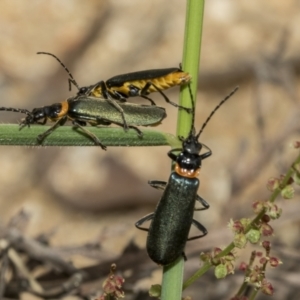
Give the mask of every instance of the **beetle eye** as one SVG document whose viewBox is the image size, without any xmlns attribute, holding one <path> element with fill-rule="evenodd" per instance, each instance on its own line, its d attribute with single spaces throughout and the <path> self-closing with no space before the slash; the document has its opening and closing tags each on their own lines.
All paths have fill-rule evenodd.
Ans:
<svg viewBox="0 0 300 300">
<path fill-rule="evenodd" d="M 86 94 L 88 90 L 87 87 L 81 87 L 78 92 L 78 95 Z"/>
</svg>

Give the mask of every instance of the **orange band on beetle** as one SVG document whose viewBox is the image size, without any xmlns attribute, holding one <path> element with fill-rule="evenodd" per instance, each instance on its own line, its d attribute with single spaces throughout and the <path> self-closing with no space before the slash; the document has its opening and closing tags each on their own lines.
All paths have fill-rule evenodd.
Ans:
<svg viewBox="0 0 300 300">
<path fill-rule="evenodd" d="M 69 106 L 68 102 L 67 101 L 63 101 L 62 103 L 61 101 L 61 111 L 58 113 L 57 117 L 59 118 L 67 115 L 68 114 Z"/>
<path fill-rule="evenodd" d="M 187 178 L 195 178 L 199 176 L 200 172 L 200 168 L 196 169 L 191 169 L 193 170 L 181 168 L 177 163 L 175 167 L 175 172 L 180 175 Z"/>
</svg>

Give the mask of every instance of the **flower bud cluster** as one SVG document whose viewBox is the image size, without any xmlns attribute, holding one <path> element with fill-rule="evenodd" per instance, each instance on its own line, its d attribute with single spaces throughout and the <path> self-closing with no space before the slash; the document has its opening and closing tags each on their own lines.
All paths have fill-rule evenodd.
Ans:
<svg viewBox="0 0 300 300">
<path fill-rule="evenodd" d="M 200 258 L 205 262 L 210 262 L 211 264 L 215 266 L 215 274 L 216 278 L 220 279 L 225 277 L 230 274 L 234 274 L 235 260 L 236 259 L 234 253 L 230 252 L 226 255 L 221 257 L 217 257 L 221 254 L 222 250 L 223 249 L 215 247 L 211 253 L 201 253 Z"/>
<path fill-rule="evenodd" d="M 109 278 L 105 279 L 102 286 L 103 290 L 103 295 L 102 295 L 96 299 L 99 300 L 105 300 L 110 299 L 117 300 L 125 297 L 124 291 L 122 290 L 122 286 L 125 280 L 120 276 L 114 274 L 117 265 L 113 264 L 111 266 Z"/>
<path fill-rule="evenodd" d="M 239 270 L 245 272 L 245 281 L 254 285 L 255 288 L 260 290 L 265 294 L 269 295 L 273 295 L 274 291 L 274 288 L 271 283 L 267 280 L 265 275 L 266 273 L 266 269 L 268 265 L 271 267 L 276 267 L 283 263 L 276 257 L 270 255 L 271 247 L 271 243 L 268 241 L 264 241 L 262 244 L 265 253 L 258 251 L 253 251 L 249 263 L 242 262 L 239 267 Z M 258 264 L 254 264 L 256 260 Z"/>
</svg>

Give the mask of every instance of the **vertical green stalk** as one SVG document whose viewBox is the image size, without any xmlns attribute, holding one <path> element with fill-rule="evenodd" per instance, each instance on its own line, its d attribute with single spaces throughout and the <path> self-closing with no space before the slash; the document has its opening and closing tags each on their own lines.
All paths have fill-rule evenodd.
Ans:
<svg viewBox="0 0 300 300">
<path fill-rule="evenodd" d="M 163 277 L 162 284 L 161 299 L 164 300 L 170 299 L 175 300 L 181 300 L 182 298 L 183 275 L 184 267 L 184 260 L 182 256 L 173 263 L 163 268 Z"/>
<path fill-rule="evenodd" d="M 198 80 L 202 35 L 203 22 L 204 12 L 204 6 L 205 0 L 188 0 L 187 3 L 186 22 L 184 44 L 182 64 L 183 66 L 183 70 L 189 72 L 192 77 L 191 85 L 191 89 L 194 96 L 195 104 L 197 94 Z M 191 127 L 192 118 L 191 115 L 182 110 L 179 111 L 177 126 L 177 136 L 187 136 Z M 189 92 L 187 87 L 183 87 L 180 96 L 180 105 L 187 107 L 191 107 L 191 102 Z"/>
<path fill-rule="evenodd" d="M 192 77 L 191 89 L 195 100 L 196 96 L 198 79 L 200 55 L 202 32 L 203 24 L 204 6 L 205 0 L 188 0 L 187 4 L 185 34 L 183 56 L 182 64 L 183 66 L 183 70 L 189 72 Z M 161 300 L 181 300 L 182 292 L 184 262 L 182 256 L 175 262 L 168 266 L 164 267 L 163 274 Z M 177 126 L 177 136 L 187 136 L 190 130 L 192 122 L 192 115 L 183 110 L 179 110 Z M 180 105 L 187 107 L 192 107 L 189 92 L 187 86 L 181 89 L 180 101 Z"/>
</svg>

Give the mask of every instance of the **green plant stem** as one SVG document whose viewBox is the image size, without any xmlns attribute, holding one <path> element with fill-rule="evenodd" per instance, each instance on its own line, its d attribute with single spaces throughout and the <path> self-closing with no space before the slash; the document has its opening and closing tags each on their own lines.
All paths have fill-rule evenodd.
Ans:
<svg viewBox="0 0 300 300">
<path fill-rule="evenodd" d="M 254 262 L 256 257 L 256 252 L 254 251 L 252 251 L 247 268 L 245 272 L 244 279 L 248 278 L 251 272 L 251 270 L 253 267 Z M 248 285 L 248 283 L 245 279 L 241 286 L 236 296 L 241 295 L 243 295 Z"/>
<path fill-rule="evenodd" d="M 244 281 L 239 289 L 238 293 L 236 294 L 238 295 L 242 295 L 246 289 L 248 285 L 248 284 L 249 283 Z"/>
<path fill-rule="evenodd" d="M 192 77 L 191 88 L 194 96 L 196 95 L 199 69 L 200 53 L 202 33 L 204 7 L 205 0 L 188 0 L 187 4 L 185 33 L 183 59 L 183 70 L 189 72 Z M 170 266 L 165 266 L 163 271 L 162 292 L 161 300 L 181 300 L 183 276 L 183 270 L 184 266 L 183 259 L 182 257 Z M 192 115 L 183 110 L 180 110 L 178 115 L 177 130 L 177 136 L 187 136 L 190 131 L 192 122 Z M 192 107 L 192 105 L 189 92 L 187 87 L 183 87 L 181 90 L 180 101 L 180 105 L 187 107 Z"/>
<path fill-rule="evenodd" d="M 249 300 L 254 300 L 256 297 L 259 291 L 258 289 L 254 289 L 251 294 L 249 298 Z"/>
<path fill-rule="evenodd" d="M 290 179 L 293 175 L 295 171 L 294 166 L 295 165 L 300 163 L 300 155 L 298 155 L 298 156 L 294 162 L 290 167 L 283 180 L 282 181 L 282 185 L 281 187 L 274 190 L 270 196 L 268 200 L 268 201 L 273 203 L 278 196 L 280 195 L 281 189 L 285 187 L 288 183 Z M 189 286 L 205 273 L 213 266 L 211 262 L 205 262 L 201 268 L 196 272 L 187 280 L 185 281 L 183 285 L 183 289 L 185 289 Z M 246 226 L 245 233 L 246 233 L 260 220 L 265 213 L 265 212 L 264 208 L 251 222 L 247 227 Z M 235 247 L 234 243 L 232 242 L 216 257 L 218 258 L 223 257 L 233 250 Z"/>
<path fill-rule="evenodd" d="M 42 145 L 38 144 L 36 139 L 39 134 L 41 134 L 51 127 L 47 126 L 33 125 L 29 128 L 24 128 L 20 131 L 18 125 L 2 124 L 0 127 L 0 145 L 38 146 L 95 146 L 94 142 L 79 129 L 76 129 L 71 126 L 63 126 L 59 127 L 43 141 Z M 100 128 L 96 127 L 85 127 L 91 132 L 97 136 L 106 146 L 153 146 L 170 145 L 178 148 L 179 143 L 177 138 L 170 134 L 148 129 L 143 130 L 143 138 L 138 137 L 136 132 L 133 130 L 129 130 L 128 132 L 124 132 L 123 128 L 107 127 Z"/>
<path fill-rule="evenodd" d="M 198 83 L 198 79 L 200 60 L 201 49 L 202 33 L 203 26 L 204 8 L 205 0 L 188 0 L 187 2 L 186 21 L 185 30 L 184 47 L 182 64 L 183 66 L 183 70 L 188 72 L 193 77 L 190 84 L 195 103 L 194 102 L 194 106 L 196 106 L 196 102 Z M 185 111 L 180 110 L 178 116 L 177 128 L 177 132 L 178 136 L 187 136 L 190 130 L 192 123 L 192 116 Z M 187 107 L 192 107 L 189 91 L 187 87 L 183 86 L 181 89 L 180 100 L 180 105 Z"/>
<path fill-rule="evenodd" d="M 164 267 L 163 270 L 163 276 L 162 285 L 161 298 L 162 300 L 167 299 L 181 300 L 182 288 L 183 279 L 184 261 L 183 257 L 182 256 L 170 265 Z"/>
</svg>

